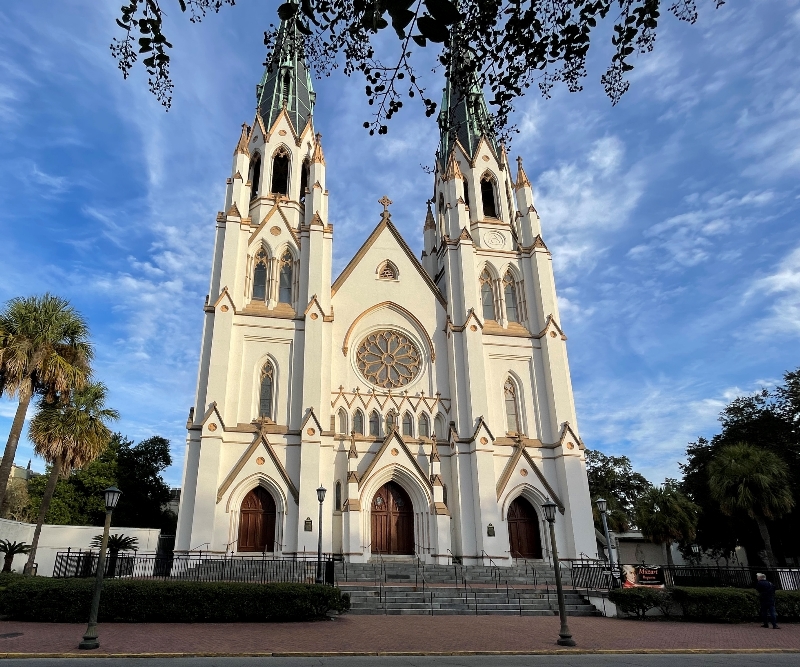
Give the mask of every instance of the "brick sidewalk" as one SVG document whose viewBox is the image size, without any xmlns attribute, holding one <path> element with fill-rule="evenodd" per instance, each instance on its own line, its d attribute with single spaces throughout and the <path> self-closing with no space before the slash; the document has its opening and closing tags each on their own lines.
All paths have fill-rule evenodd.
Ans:
<svg viewBox="0 0 800 667">
<path fill-rule="evenodd" d="M 161 653 L 218 654 L 226 655 L 248 653 L 407 652 L 413 653 L 491 651 L 536 652 L 554 650 L 559 626 L 558 617 L 444 616 L 437 617 L 415 616 L 346 616 L 333 622 L 282 624 L 102 624 L 98 627 L 102 647 L 91 655 L 106 653 L 123 654 Z M 755 624 L 736 625 L 653 622 L 575 616 L 568 621 L 580 650 L 679 650 L 706 649 L 723 651 L 749 649 L 800 650 L 800 625 L 786 625 L 780 630 L 764 629 Z M 77 647 L 86 625 L 32 623 L 0 621 L 0 636 L 18 632 L 24 633 L 15 638 L 0 638 L 0 657 L 10 653 L 81 653 Z"/>
</svg>

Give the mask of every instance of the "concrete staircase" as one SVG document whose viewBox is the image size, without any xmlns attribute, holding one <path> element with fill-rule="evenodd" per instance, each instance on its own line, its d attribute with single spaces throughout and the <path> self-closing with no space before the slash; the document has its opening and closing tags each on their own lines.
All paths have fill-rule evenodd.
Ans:
<svg viewBox="0 0 800 667">
<path fill-rule="evenodd" d="M 516 563 L 510 567 L 426 565 L 422 567 L 410 562 L 380 561 L 362 564 L 336 563 L 336 582 L 339 587 L 351 595 L 351 614 L 424 615 L 494 615 L 551 616 L 558 613 L 554 574 L 551 565 L 543 562 L 529 562 Z M 592 616 L 601 614 L 583 595 L 571 589 L 565 591 L 567 614 L 571 616 Z M 565 586 L 572 586 L 569 569 L 562 569 L 562 579 Z"/>
<path fill-rule="evenodd" d="M 483 588 L 427 587 L 425 591 L 411 586 L 341 586 L 351 595 L 351 614 L 362 615 L 493 615 L 548 616 L 558 615 L 558 608 L 555 590 L 551 589 L 549 593 L 537 589 Z M 565 592 L 567 614 L 571 616 L 591 616 L 600 615 L 599 611 L 581 595 L 572 591 Z"/>
</svg>

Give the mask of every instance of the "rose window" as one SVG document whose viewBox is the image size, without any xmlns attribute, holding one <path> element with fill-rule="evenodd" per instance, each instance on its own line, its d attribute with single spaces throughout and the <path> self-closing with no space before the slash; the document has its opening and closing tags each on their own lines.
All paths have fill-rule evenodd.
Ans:
<svg viewBox="0 0 800 667">
<path fill-rule="evenodd" d="M 356 351 L 356 362 L 359 370 L 365 379 L 371 383 L 380 387 L 389 389 L 402 387 L 410 383 L 418 376 L 422 366 L 421 356 L 416 346 L 408 337 L 401 333 L 389 330 L 381 330 L 372 333 L 362 340 Z"/>
</svg>

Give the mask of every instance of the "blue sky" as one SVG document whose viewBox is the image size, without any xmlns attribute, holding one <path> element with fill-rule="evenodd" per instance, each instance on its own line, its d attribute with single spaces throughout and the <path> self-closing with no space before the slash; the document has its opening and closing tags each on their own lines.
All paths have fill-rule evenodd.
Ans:
<svg viewBox="0 0 800 667">
<path fill-rule="evenodd" d="M 699 23 L 691 27 L 665 16 L 654 52 L 637 60 L 630 90 L 616 108 L 604 97 L 599 81 L 610 54 L 607 44 L 594 45 L 584 92 L 572 95 L 559 88 L 548 101 L 531 94 L 519 103 L 511 156 L 522 155 L 534 187 L 545 240 L 553 254 L 582 437 L 589 447 L 627 456 L 655 483 L 676 475 L 687 441 L 716 432 L 718 412 L 731 397 L 779 382 L 782 372 L 800 366 L 800 48 L 800 2 L 793 0 L 732 1 L 717 10 L 703 1 Z M 167 1 L 176 88 L 172 109 L 166 114 L 148 92 L 141 72 L 124 82 L 108 51 L 120 0 L 39 1 L 1 4 L 0 12 L 0 300 L 50 290 L 66 297 L 88 318 L 97 348 L 96 373 L 110 388 L 110 404 L 121 412 L 120 430 L 136 441 L 157 433 L 171 439 L 175 463 L 166 476 L 171 484 L 180 484 L 187 411 L 194 396 L 204 297 L 207 291 L 214 227 L 241 122 L 251 122 L 264 58 L 263 35 L 278 2 L 244 0 L 193 26 Z M 383 193 L 393 199 L 393 220 L 417 253 L 421 250 L 422 224 L 433 183 L 420 166 L 432 164 L 438 133 L 421 108 L 409 105 L 391 122 L 389 136 L 370 138 L 360 125 L 369 118 L 362 80 L 337 73 L 314 83 L 317 93 L 316 127 L 323 133 L 337 274 L 377 222 Z M 5 442 L 15 404 L 0 399 L 0 441 Z M 20 445 L 16 463 L 24 465 L 33 453 L 26 438 Z M 425 74 L 435 100 L 439 98 L 440 75 Z"/>
</svg>

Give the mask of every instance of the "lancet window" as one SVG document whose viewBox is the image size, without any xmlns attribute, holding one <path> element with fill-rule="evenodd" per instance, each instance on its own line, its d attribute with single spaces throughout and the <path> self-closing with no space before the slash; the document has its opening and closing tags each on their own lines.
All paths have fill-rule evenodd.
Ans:
<svg viewBox="0 0 800 667">
<path fill-rule="evenodd" d="M 275 372 L 273 364 L 268 360 L 261 369 L 260 387 L 259 417 L 274 420 L 273 409 L 274 387 Z"/>
<path fill-rule="evenodd" d="M 251 199 L 257 198 L 260 193 L 261 174 L 262 166 L 261 158 L 260 154 L 256 153 L 251 165 L 250 175 L 251 189 Z"/>
<path fill-rule="evenodd" d="M 292 304 L 292 298 L 293 276 L 294 261 L 290 251 L 286 249 L 281 256 L 278 264 L 279 280 L 279 292 L 278 299 L 279 303 Z"/>
<path fill-rule="evenodd" d="M 489 273 L 488 269 L 484 269 L 479 277 L 482 311 L 484 320 L 497 320 L 494 299 L 494 294 L 491 274 Z"/>
<path fill-rule="evenodd" d="M 510 322 L 520 322 L 518 303 L 516 283 L 512 274 L 509 270 L 505 275 L 503 282 L 504 296 L 507 320 Z"/>
<path fill-rule="evenodd" d="M 419 419 L 419 423 L 418 432 L 420 438 L 426 438 L 430 437 L 430 423 L 429 419 L 427 415 L 423 413 Z"/>
<path fill-rule="evenodd" d="M 369 424 L 369 435 L 377 437 L 380 433 L 380 417 L 377 411 L 373 411 L 370 415 Z"/>
<path fill-rule="evenodd" d="M 397 417 L 394 411 L 390 411 L 386 416 L 385 432 L 388 434 L 396 425 Z"/>
<path fill-rule="evenodd" d="M 341 481 L 336 481 L 335 488 L 335 511 L 341 511 L 342 507 L 342 486 Z"/>
<path fill-rule="evenodd" d="M 467 179 L 465 177 L 463 180 L 464 202 L 468 209 L 470 206 L 469 188 Z"/>
<path fill-rule="evenodd" d="M 405 436 L 413 437 L 413 419 L 410 413 L 406 412 L 403 416 L 402 425 L 402 435 Z"/>
<path fill-rule="evenodd" d="M 341 434 L 348 434 L 348 417 L 347 413 L 344 408 L 340 408 L 338 412 L 338 432 Z"/>
<path fill-rule="evenodd" d="M 268 265 L 268 258 L 265 250 L 262 246 L 256 253 L 254 259 L 253 280 L 252 299 L 264 301 L 266 298 Z"/>
<path fill-rule="evenodd" d="M 437 440 L 447 439 L 444 416 L 441 413 L 436 416 L 434 423 L 435 425 L 435 433 Z"/>
<path fill-rule="evenodd" d="M 364 416 L 363 412 L 359 408 L 356 412 L 354 416 L 353 427 L 353 431 L 357 434 L 364 435 Z"/>
<path fill-rule="evenodd" d="M 273 159 L 271 189 L 271 193 L 276 194 L 288 195 L 289 171 L 289 155 L 287 150 L 282 146 L 276 153 Z"/>
<path fill-rule="evenodd" d="M 309 174 L 309 163 L 308 159 L 305 159 L 302 165 L 301 172 L 300 193 L 299 198 L 301 202 L 305 202 L 306 192 L 308 188 Z"/>
<path fill-rule="evenodd" d="M 515 384 L 511 378 L 507 378 L 504 387 L 504 397 L 507 426 L 507 432 L 515 434 L 520 433 L 519 408 L 517 389 Z"/>
<path fill-rule="evenodd" d="M 480 183 L 484 217 L 498 218 L 498 209 L 495 194 L 494 178 L 487 172 L 482 178 Z"/>
</svg>

